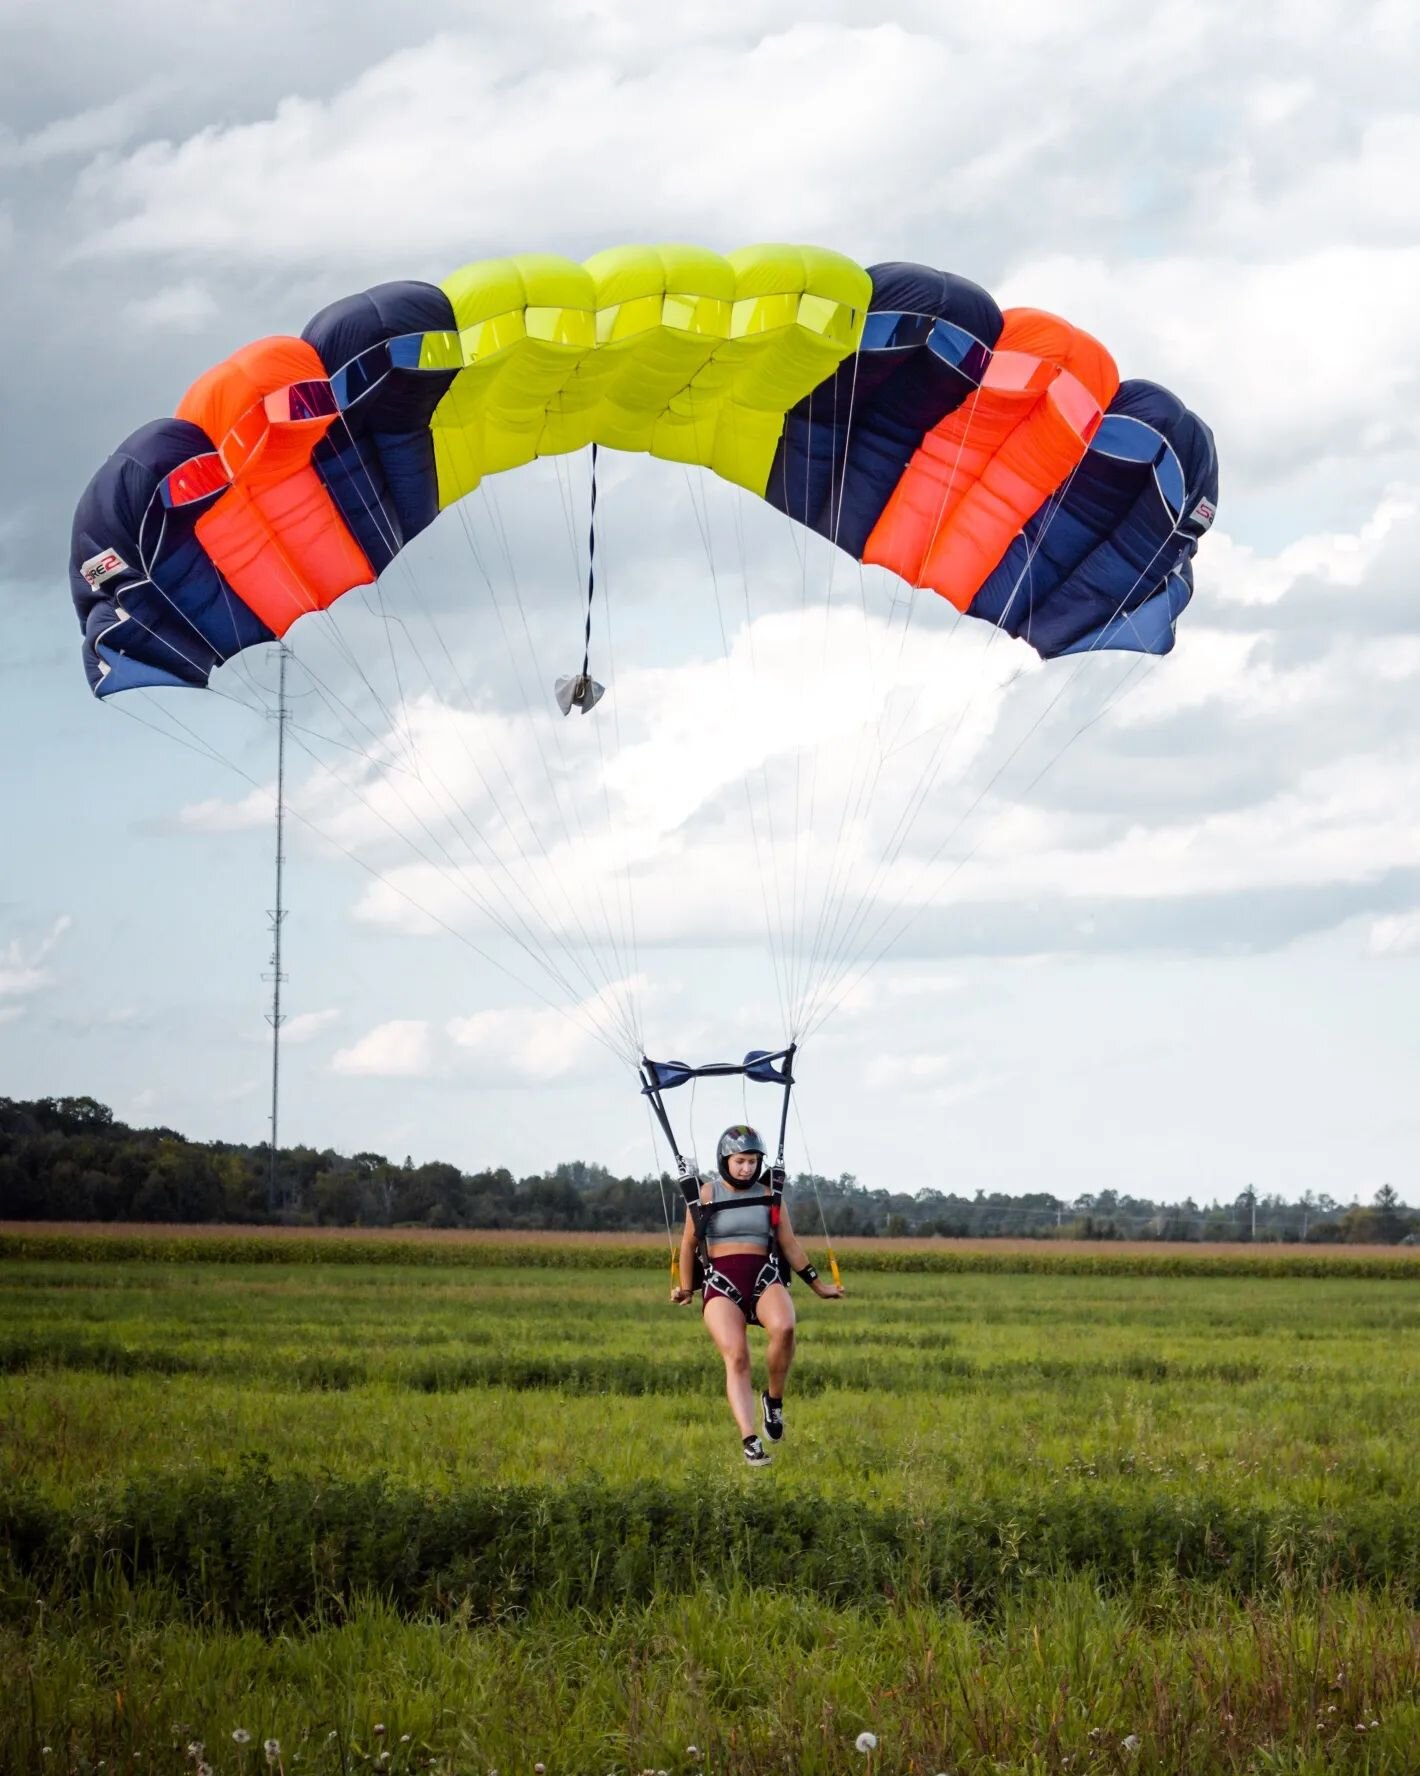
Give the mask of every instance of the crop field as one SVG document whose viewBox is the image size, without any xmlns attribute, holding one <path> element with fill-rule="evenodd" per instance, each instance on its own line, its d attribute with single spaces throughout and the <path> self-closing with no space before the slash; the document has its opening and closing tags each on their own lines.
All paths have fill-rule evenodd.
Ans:
<svg viewBox="0 0 1420 1776">
<path fill-rule="evenodd" d="M 804 1298 L 785 1440 L 764 1472 L 744 1468 L 714 1352 L 694 1310 L 668 1306 L 664 1246 L 408 1242 L 337 1242 L 213 1239 L 202 1249 L 131 1234 L 0 1237 L 0 1771 L 280 1771 L 857 1772 L 1413 1772 L 1420 1767 L 1420 1267 L 1393 1254 L 1292 1266 L 1252 1252 L 1180 1266 L 1166 1247 L 1097 1267 L 1086 1253 L 955 1253 L 849 1255 L 843 1304 Z"/>
</svg>

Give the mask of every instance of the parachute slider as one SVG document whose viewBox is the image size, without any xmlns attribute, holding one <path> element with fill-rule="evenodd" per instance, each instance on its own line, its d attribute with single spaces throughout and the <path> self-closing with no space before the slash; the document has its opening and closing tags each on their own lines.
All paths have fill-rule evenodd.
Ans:
<svg viewBox="0 0 1420 1776">
<path fill-rule="evenodd" d="M 564 676 L 556 680 L 554 690 L 556 700 L 564 716 L 569 716 L 574 707 L 584 715 L 595 707 L 605 693 L 605 687 L 583 671 L 575 676 Z"/>
<path fill-rule="evenodd" d="M 742 1063 L 716 1062 L 694 1068 L 681 1061 L 657 1062 L 642 1056 L 643 1080 L 642 1095 L 651 1096 L 684 1084 L 695 1078 L 744 1076 L 757 1082 L 793 1086 L 792 1061 L 796 1049 L 792 1046 L 776 1051 L 750 1050 Z"/>
</svg>

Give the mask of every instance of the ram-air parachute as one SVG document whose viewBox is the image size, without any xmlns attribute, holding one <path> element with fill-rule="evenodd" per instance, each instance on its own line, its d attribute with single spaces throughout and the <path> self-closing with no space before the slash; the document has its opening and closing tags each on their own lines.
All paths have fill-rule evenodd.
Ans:
<svg viewBox="0 0 1420 1776">
<path fill-rule="evenodd" d="M 818 247 L 756 246 L 723 256 L 691 246 L 613 248 L 581 264 L 540 254 L 472 263 L 438 284 L 390 282 L 324 307 L 299 336 L 259 339 L 197 379 L 170 417 L 140 427 L 100 468 L 78 504 L 70 574 L 90 684 L 100 698 L 139 687 L 204 686 L 217 666 L 376 579 L 434 518 L 489 478 L 544 457 L 594 449 L 637 452 L 714 471 L 868 566 L 878 565 L 1051 658 L 1117 650 L 1166 654 L 1192 590 L 1192 557 L 1217 508 L 1217 460 L 1209 428 L 1163 387 L 1121 378 L 1106 347 L 1066 321 L 1034 309 L 1005 309 L 963 277 L 909 263 L 862 267 Z M 804 865 L 814 890 L 775 910 L 781 939 L 841 971 L 818 981 L 803 966 L 784 1034 L 793 1040 L 806 1005 L 819 1005 L 869 928 L 830 904 L 836 878 Z M 795 905 L 813 911 L 809 935 L 793 935 Z M 516 911 L 533 922 L 539 906 L 528 890 Z M 581 947 L 565 918 L 557 941 Z M 565 678 L 560 695 L 587 705 Z"/>
</svg>

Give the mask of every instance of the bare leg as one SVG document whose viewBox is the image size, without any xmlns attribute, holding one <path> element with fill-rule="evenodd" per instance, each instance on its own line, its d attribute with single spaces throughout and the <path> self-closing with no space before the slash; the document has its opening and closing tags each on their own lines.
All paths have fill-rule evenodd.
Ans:
<svg viewBox="0 0 1420 1776">
<path fill-rule="evenodd" d="M 780 1284 L 773 1284 L 761 1296 L 756 1309 L 758 1319 L 768 1335 L 768 1392 L 773 1399 L 782 1399 L 795 1350 L 796 1318 L 794 1306 L 788 1289 Z"/>
<path fill-rule="evenodd" d="M 742 1438 L 755 1434 L 755 1417 L 746 1322 L 739 1308 L 732 1302 L 722 1297 L 715 1297 L 705 1304 L 703 1317 L 706 1326 L 724 1360 L 726 1376 L 726 1396 Z"/>
</svg>

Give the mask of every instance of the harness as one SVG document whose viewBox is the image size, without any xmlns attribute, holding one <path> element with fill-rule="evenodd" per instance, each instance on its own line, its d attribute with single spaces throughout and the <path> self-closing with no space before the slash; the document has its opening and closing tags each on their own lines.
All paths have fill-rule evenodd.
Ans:
<svg viewBox="0 0 1420 1776">
<path fill-rule="evenodd" d="M 680 1185 L 694 1227 L 696 1239 L 695 1273 L 688 1285 L 693 1291 L 709 1280 L 749 1315 L 740 1290 L 713 1265 L 708 1253 L 709 1229 L 714 1216 L 721 1208 L 769 1205 L 770 1245 L 759 1279 L 756 1294 L 770 1282 L 782 1280 L 782 1261 L 778 1237 L 783 1195 L 783 1164 L 791 1093 L 794 1083 L 792 1065 L 797 1046 L 793 1043 L 779 1051 L 750 1050 L 742 1063 L 710 1063 L 696 1068 L 679 1061 L 655 1062 L 644 1056 L 641 1063 L 642 1092 L 648 1099 L 674 1156 Z M 663 1093 L 698 1077 L 739 1077 L 783 1087 L 777 1152 L 769 1173 L 769 1189 L 754 1196 L 743 1196 L 707 1204 L 700 1201 L 698 1168 L 681 1151 L 663 1101 Z"/>
</svg>

